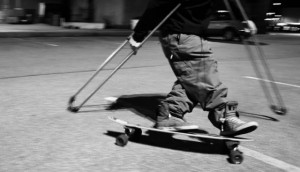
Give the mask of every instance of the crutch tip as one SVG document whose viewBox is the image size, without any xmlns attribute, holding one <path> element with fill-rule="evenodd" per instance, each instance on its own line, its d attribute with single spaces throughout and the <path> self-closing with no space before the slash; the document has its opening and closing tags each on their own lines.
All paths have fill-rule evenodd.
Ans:
<svg viewBox="0 0 300 172">
<path fill-rule="evenodd" d="M 273 112 L 279 115 L 286 115 L 287 111 L 287 108 L 281 106 L 271 105 L 270 107 Z"/>
<path fill-rule="evenodd" d="M 69 106 L 67 109 L 68 111 L 73 112 L 75 113 L 79 111 L 79 109 L 80 108 L 76 107 Z"/>
</svg>

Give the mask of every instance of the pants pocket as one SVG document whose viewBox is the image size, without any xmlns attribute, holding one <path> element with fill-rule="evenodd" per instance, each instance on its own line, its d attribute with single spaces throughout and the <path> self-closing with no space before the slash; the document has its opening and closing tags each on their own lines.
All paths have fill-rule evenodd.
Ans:
<svg viewBox="0 0 300 172">
<path fill-rule="evenodd" d="M 170 62 L 172 63 L 171 65 L 175 74 L 178 78 L 179 80 L 183 80 L 182 79 L 191 77 L 191 74 L 192 76 L 194 72 L 193 71 L 193 67 L 191 63 L 191 61 L 177 61 L 175 62 Z"/>
</svg>

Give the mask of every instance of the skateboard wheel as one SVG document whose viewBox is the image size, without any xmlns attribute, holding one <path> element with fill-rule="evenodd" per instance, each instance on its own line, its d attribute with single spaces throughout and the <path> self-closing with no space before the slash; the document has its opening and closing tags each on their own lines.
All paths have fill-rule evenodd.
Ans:
<svg viewBox="0 0 300 172">
<path fill-rule="evenodd" d="M 128 140 L 129 138 L 127 134 L 123 134 L 119 135 L 116 139 L 116 145 L 121 146 L 125 146 L 128 142 Z"/>
<path fill-rule="evenodd" d="M 229 153 L 231 163 L 236 164 L 240 164 L 242 163 L 244 158 L 243 157 L 243 153 L 237 150 L 234 150 L 230 151 L 230 155 Z"/>
<path fill-rule="evenodd" d="M 273 105 L 270 106 L 270 107 L 273 112 L 280 115 L 285 115 L 287 113 L 287 109 L 284 107 Z"/>
</svg>

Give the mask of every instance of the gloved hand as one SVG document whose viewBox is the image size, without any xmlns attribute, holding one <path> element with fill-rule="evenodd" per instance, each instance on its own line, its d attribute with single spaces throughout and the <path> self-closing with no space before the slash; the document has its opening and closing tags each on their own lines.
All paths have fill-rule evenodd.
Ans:
<svg viewBox="0 0 300 172">
<path fill-rule="evenodd" d="M 247 20 L 246 23 L 248 26 L 250 30 L 251 35 L 253 35 L 257 33 L 257 28 L 254 22 L 250 20 Z"/>
<path fill-rule="evenodd" d="M 140 47 L 141 43 L 140 42 L 136 42 L 133 38 L 134 37 L 130 37 L 129 42 L 131 48 L 134 52 L 134 56 L 137 52 L 137 49 Z"/>
</svg>

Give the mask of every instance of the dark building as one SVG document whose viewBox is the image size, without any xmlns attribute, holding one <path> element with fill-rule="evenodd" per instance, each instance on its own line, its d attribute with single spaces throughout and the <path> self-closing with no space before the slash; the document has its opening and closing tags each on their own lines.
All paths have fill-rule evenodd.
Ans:
<svg viewBox="0 0 300 172">
<path fill-rule="evenodd" d="M 19 22 L 26 17 L 30 23 L 47 23 L 53 25 L 59 25 L 62 18 L 65 22 L 80 22 L 101 23 L 105 23 L 106 28 L 115 28 L 120 27 L 125 28 L 129 28 L 131 19 L 140 16 L 146 7 L 148 0 L 0 0 L 0 22 L 13 23 Z M 258 28 L 260 33 L 264 33 L 265 31 L 267 13 L 274 10 L 276 15 L 280 15 L 280 20 L 288 21 L 299 22 L 300 18 L 299 11 L 300 5 L 300 0 L 241 0 L 242 3 L 250 19 L 254 21 Z M 278 6 L 272 5 L 277 2 L 282 4 Z M 222 0 L 218 1 L 222 3 Z M 221 4 L 220 8 L 223 8 Z"/>
<path fill-rule="evenodd" d="M 26 19 L 29 20 L 26 22 L 30 23 L 45 22 L 51 24 L 57 24 L 59 19 L 59 16 L 63 16 L 68 17 L 69 10 L 69 7 L 65 0 L 0 0 L 0 22 L 11 23 L 17 23 L 21 22 Z M 55 18 L 56 19 L 56 23 L 54 23 Z"/>
</svg>

